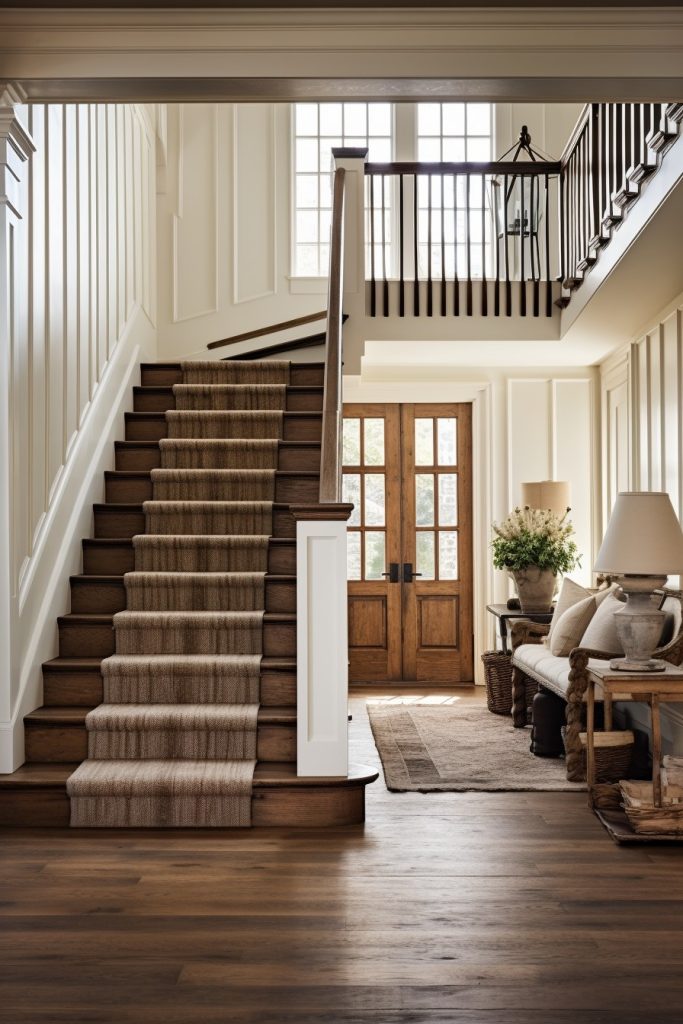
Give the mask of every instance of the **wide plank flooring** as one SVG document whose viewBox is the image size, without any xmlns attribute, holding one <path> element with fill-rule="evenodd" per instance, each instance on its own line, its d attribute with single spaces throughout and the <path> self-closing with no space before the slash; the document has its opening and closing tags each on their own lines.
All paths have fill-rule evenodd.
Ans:
<svg viewBox="0 0 683 1024">
<path fill-rule="evenodd" d="M 131 832 L 5 831 L 1 833 L 0 1020 L 12 1024 L 194 1024 L 198 1022 L 392 1024 L 664 1024 L 683 1021 L 683 850 L 679 847 L 617 848 L 588 810 L 585 796 L 567 793 L 451 794 L 389 794 L 380 780 L 368 790 L 367 825 L 327 831 Z M 364 696 L 352 700 L 352 759 L 379 765 L 364 709 Z"/>
</svg>

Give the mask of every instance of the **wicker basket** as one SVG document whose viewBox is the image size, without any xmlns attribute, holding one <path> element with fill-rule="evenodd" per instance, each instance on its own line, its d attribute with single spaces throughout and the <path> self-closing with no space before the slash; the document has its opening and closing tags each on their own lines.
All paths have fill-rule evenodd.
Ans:
<svg viewBox="0 0 683 1024">
<path fill-rule="evenodd" d="M 493 713 L 507 716 L 511 715 L 512 699 L 512 667 L 510 655 L 497 651 L 489 651 L 481 654 L 485 675 L 488 710 Z"/>
<path fill-rule="evenodd" d="M 594 732 L 595 782 L 601 784 L 615 783 L 628 778 L 634 749 L 635 739 L 632 731 L 616 731 Z M 582 747 L 584 770 L 586 766 L 586 753 L 587 733 L 581 732 L 580 737 Z"/>
<path fill-rule="evenodd" d="M 678 800 L 664 803 L 660 808 L 653 805 L 652 782 L 644 782 L 622 781 L 620 787 L 624 810 L 634 831 L 641 834 L 683 836 L 683 801 Z"/>
</svg>

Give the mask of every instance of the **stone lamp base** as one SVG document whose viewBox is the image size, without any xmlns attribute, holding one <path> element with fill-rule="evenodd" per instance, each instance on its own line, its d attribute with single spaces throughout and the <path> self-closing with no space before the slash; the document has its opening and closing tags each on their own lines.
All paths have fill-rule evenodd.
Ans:
<svg viewBox="0 0 683 1024">
<path fill-rule="evenodd" d="M 627 596 L 627 602 L 615 615 L 616 631 L 625 653 L 625 658 L 613 659 L 610 663 L 610 669 L 630 672 L 650 672 L 665 671 L 667 663 L 651 657 L 658 644 L 664 627 L 665 613 L 656 608 L 652 600 L 652 592 L 666 584 L 667 576 L 643 576 L 625 575 L 620 580 L 621 588 Z"/>
</svg>

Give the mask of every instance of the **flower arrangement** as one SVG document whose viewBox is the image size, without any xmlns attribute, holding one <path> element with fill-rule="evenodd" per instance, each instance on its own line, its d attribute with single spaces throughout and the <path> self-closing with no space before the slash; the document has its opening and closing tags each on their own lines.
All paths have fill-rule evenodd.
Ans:
<svg viewBox="0 0 683 1024">
<path fill-rule="evenodd" d="M 567 517 L 570 509 L 561 515 L 550 510 L 533 509 L 527 506 L 523 508 L 516 508 L 502 523 L 493 525 L 494 537 L 492 544 L 494 567 L 514 572 L 534 566 L 542 570 L 550 570 L 553 574 L 570 572 L 580 564 L 580 558 L 574 537 L 574 527 Z"/>
</svg>

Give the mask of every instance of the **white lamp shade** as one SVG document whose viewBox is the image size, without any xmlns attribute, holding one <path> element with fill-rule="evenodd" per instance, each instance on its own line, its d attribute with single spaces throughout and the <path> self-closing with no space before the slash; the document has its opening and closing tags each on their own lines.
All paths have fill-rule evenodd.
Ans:
<svg viewBox="0 0 683 1024">
<path fill-rule="evenodd" d="M 621 575 L 653 575 L 658 576 L 683 573 L 683 532 L 668 495 L 661 492 L 620 492 L 617 496 L 604 538 L 594 566 L 596 571 Z"/>
<path fill-rule="evenodd" d="M 543 481 L 521 483 L 522 506 L 528 506 L 533 509 L 548 509 L 556 513 L 563 514 L 570 505 L 570 486 L 568 482 L 547 480 Z"/>
</svg>

